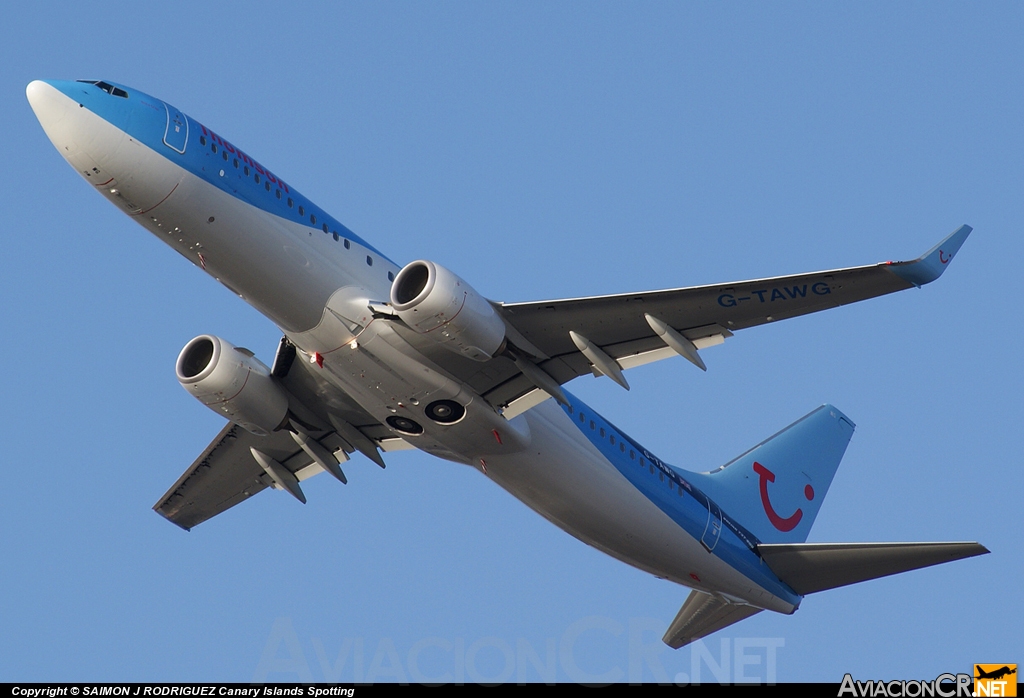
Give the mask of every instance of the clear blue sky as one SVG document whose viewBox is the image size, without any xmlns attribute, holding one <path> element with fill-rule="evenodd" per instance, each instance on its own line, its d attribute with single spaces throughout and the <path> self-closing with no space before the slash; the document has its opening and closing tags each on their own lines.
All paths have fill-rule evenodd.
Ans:
<svg viewBox="0 0 1024 698">
<path fill-rule="evenodd" d="M 670 651 L 658 640 L 688 591 L 616 562 L 551 526 L 475 471 L 412 452 L 391 455 L 386 472 L 362 459 L 349 465 L 347 488 L 323 476 L 306 484 L 308 506 L 271 491 L 185 534 L 149 509 L 221 428 L 221 421 L 177 386 L 172 363 L 190 337 L 210 331 L 271 360 L 280 333 L 266 320 L 90 191 L 53 149 L 25 101 L 24 86 L 34 78 L 109 78 L 161 97 L 229 137 L 399 263 L 428 257 L 453 269 L 492 299 L 515 301 L 683 286 L 914 257 L 964 222 L 976 228 L 945 277 L 926 288 L 744 332 L 705 353 L 707 374 L 678 359 L 633 370 L 628 394 L 606 379 L 581 378 L 569 387 L 664 459 L 690 469 L 712 469 L 827 400 L 851 416 L 859 427 L 811 534 L 811 541 L 980 540 L 992 555 L 811 596 L 793 617 L 764 613 L 708 639 L 705 655 L 722 662 L 721 644 L 750 661 L 745 675 L 766 679 L 766 644 L 775 644 L 778 681 L 929 678 L 979 662 L 1024 662 L 1021 594 L 1022 293 L 1024 6 L 1007 3 L 557 3 L 88 4 L 16 3 L 0 28 L 0 129 L 6 141 L 0 270 L 6 340 L 0 346 L 4 501 L 0 509 L 0 681 L 467 678 L 543 678 L 528 658 L 553 659 L 557 678 L 657 679 L 692 673 L 692 650 Z"/>
</svg>

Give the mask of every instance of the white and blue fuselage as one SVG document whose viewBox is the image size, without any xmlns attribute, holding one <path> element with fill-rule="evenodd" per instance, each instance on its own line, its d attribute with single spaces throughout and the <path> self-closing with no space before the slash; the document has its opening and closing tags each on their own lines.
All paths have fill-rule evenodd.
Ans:
<svg viewBox="0 0 1024 698">
<path fill-rule="evenodd" d="M 27 89 L 29 100 L 45 130 L 63 157 L 109 201 L 273 321 L 303 354 L 320 359 L 325 379 L 383 424 L 403 395 L 415 405 L 417 395 L 429 389 L 439 395 L 471 395 L 469 388 L 414 361 L 387 362 L 388 353 L 401 352 L 388 345 L 372 319 L 353 316 L 351 299 L 387 301 L 399 266 L 253 158 L 215 132 L 162 101 L 127 87 L 100 82 L 34 81 Z M 791 614 L 803 598 L 778 579 L 755 551 L 759 540 L 706 495 L 708 475 L 684 473 L 665 464 L 568 393 L 565 406 L 549 399 L 508 420 L 494 412 L 489 423 L 455 429 L 425 435 L 423 447 L 414 437 L 406 440 L 432 453 L 474 466 L 547 519 L 584 542 L 651 574 L 739 603 Z M 484 430 L 490 447 L 477 447 L 469 428 Z"/>
</svg>

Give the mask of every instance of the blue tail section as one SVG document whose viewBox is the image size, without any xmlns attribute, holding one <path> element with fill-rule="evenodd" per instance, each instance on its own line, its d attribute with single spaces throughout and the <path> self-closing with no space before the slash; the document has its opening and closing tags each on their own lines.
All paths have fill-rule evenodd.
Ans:
<svg viewBox="0 0 1024 698">
<path fill-rule="evenodd" d="M 834 406 L 824 405 L 727 464 L 709 473 L 688 475 L 728 514 L 752 533 L 763 543 L 801 543 L 805 541 L 854 431 L 855 425 Z"/>
</svg>

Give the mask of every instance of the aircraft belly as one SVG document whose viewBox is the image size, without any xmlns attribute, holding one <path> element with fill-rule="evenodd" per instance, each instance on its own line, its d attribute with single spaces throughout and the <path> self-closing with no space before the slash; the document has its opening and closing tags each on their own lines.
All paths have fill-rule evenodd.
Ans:
<svg viewBox="0 0 1024 698">
<path fill-rule="evenodd" d="M 787 613 L 793 610 L 793 605 L 767 592 L 704 547 L 631 484 L 579 431 L 551 399 L 524 414 L 531 433 L 531 445 L 521 454 L 493 457 L 486 460 L 486 474 L 505 489 L 553 523 L 580 540 L 626 563 L 655 575 L 695 589 L 726 594 L 766 608 Z"/>
<path fill-rule="evenodd" d="M 363 327 L 342 318 L 360 305 L 355 295 L 344 303 L 339 298 L 366 291 L 357 287 L 346 287 L 333 294 L 322 322 L 314 330 L 287 335 L 304 359 L 316 365 L 310 369 L 344 393 L 380 422 L 395 430 L 395 436 L 403 438 L 414 447 L 437 456 L 462 463 L 476 463 L 492 454 L 518 452 L 530 442 L 525 420 L 507 420 L 470 388 L 435 365 L 406 342 L 388 319 L 372 319 Z M 456 402 L 465 409 L 463 416 L 447 424 L 427 416 L 427 407 L 439 400 Z M 398 430 L 392 423 L 397 418 L 412 423 L 414 429 Z M 362 302 L 363 312 L 368 313 L 365 296 Z"/>
</svg>

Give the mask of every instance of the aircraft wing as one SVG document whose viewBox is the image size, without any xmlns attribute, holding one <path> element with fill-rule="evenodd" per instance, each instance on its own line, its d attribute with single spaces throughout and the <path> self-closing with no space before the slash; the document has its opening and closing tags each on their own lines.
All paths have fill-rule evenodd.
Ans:
<svg viewBox="0 0 1024 698">
<path fill-rule="evenodd" d="M 971 226 L 963 225 L 918 259 L 755 280 L 648 292 L 499 305 L 499 310 L 513 330 L 508 339 L 559 385 L 586 373 L 604 373 L 617 380 L 616 371 L 681 353 L 703 369 L 697 350 L 725 341 L 734 331 L 831 308 L 927 284 L 939 277 L 972 230 Z M 492 404 L 503 405 L 530 391 L 538 382 L 515 370 L 503 383 L 495 384 L 485 393 Z M 605 359 L 610 359 L 618 366 L 608 366 Z M 628 387 L 623 377 L 619 382 Z"/>
<path fill-rule="evenodd" d="M 283 430 L 264 436 L 257 436 L 234 424 L 229 422 L 211 443 L 154 507 L 157 512 L 181 528 L 188 530 L 273 485 L 275 480 L 255 459 L 250 449 L 254 448 L 283 465 L 298 482 L 323 471 L 292 438 L 290 432 Z M 316 440 L 331 452 L 351 447 L 332 431 Z"/>
<path fill-rule="evenodd" d="M 282 429 L 265 436 L 256 436 L 230 421 L 178 480 L 154 506 L 154 510 L 181 528 L 188 530 L 271 486 L 287 489 L 304 502 L 298 482 L 324 471 L 293 437 L 291 431 Z M 348 454 L 358 450 L 382 467 L 384 462 L 376 449 L 393 450 L 406 446 L 387 429 L 315 374 L 301 361 L 294 361 L 294 347 L 283 340 L 273 372 L 291 397 L 292 424 L 322 448 L 318 452 L 341 454 L 340 460 L 345 461 Z M 256 458 L 252 448 L 275 462 L 268 471 Z M 278 464 L 288 472 L 271 472 Z"/>
<path fill-rule="evenodd" d="M 187 530 L 270 486 L 272 481 L 252 456 L 249 449 L 259 443 L 261 448 L 267 448 L 262 442 L 268 438 L 275 444 L 267 450 L 287 460 L 292 455 L 289 451 L 301 451 L 287 434 L 274 434 L 269 437 L 258 437 L 229 422 L 212 442 L 153 508 L 173 523 Z"/>
</svg>

